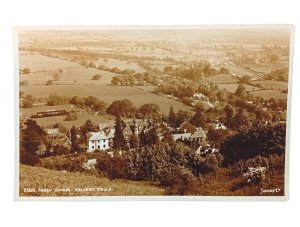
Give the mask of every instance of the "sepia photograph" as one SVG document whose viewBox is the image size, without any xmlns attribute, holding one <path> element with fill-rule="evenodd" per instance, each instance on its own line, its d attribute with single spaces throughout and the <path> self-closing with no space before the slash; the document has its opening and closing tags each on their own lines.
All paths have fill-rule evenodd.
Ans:
<svg viewBox="0 0 300 227">
<path fill-rule="evenodd" d="M 205 25 L 200 26 L 110 26 L 88 27 L 20 27 L 14 29 L 17 113 L 16 118 L 16 199 L 45 198 L 89 198 L 94 199 L 127 198 L 170 199 L 174 198 L 191 199 L 246 199 L 251 197 L 259 199 L 284 200 L 288 195 L 288 170 L 291 72 L 293 45 L 293 25 L 287 25 Z"/>
</svg>

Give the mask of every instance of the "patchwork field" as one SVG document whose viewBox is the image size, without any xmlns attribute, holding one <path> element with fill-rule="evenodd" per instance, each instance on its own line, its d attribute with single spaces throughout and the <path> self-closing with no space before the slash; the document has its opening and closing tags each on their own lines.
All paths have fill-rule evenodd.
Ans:
<svg viewBox="0 0 300 227">
<path fill-rule="evenodd" d="M 142 195 L 165 195 L 165 189 L 161 188 L 150 182 L 134 181 L 119 179 L 111 181 L 106 178 L 101 178 L 80 173 L 71 173 L 45 169 L 43 168 L 20 165 L 20 174 L 19 195 L 22 196 L 92 196 L 109 196 Z M 26 192 L 24 191 L 29 188 L 34 188 L 36 192 Z M 96 191 L 83 191 L 89 188 L 94 188 Z M 38 189 L 51 189 L 53 190 L 43 191 Z M 62 191 L 62 189 L 70 189 L 70 191 Z"/>
<path fill-rule="evenodd" d="M 31 95 L 35 97 L 43 97 L 47 98 L 51 94 L 62 95 L 70 97 L 77 96 L 85 97 L 89 96 L 93 96 L 97 97 L 101 100 L 109 104 L 116 100 L 129 99 L 137 107 L 138 107 L 146 103 L 153 103 L 159 105 L 161 113 L 168 114 L 170 106 L 172 105 L 175 111 L 181 110 L 188 110 L 192 109 L 181 102 L 174 100 L 148 92 L 139 89 L 135 87 L 125 86 L 94 85 L 57 85 L 49 86 L 45 85 L 34 86 L 28 86 L 24 86 L 19 89 L 27 95 Z"/>
</svg>

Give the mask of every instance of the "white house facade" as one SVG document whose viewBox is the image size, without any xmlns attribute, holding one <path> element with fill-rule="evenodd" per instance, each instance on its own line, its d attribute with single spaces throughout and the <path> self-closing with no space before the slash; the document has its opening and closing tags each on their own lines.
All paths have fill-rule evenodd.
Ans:
<svg viewBox="0 0 300 227">
<path fill-rule="evenodd" d="M 98 132 L 91 132 L 89 137 L 88 140 L 88 148 L 87 152 L 93 152 L 96 150 L 103 150 L 103 151 L 108 149 L 111 148 L 112 144 L 112 141 L 114 137 L 115 130 L 114 129 L 110 129 L 108 130 L 102 130 Z"/>
</svg>

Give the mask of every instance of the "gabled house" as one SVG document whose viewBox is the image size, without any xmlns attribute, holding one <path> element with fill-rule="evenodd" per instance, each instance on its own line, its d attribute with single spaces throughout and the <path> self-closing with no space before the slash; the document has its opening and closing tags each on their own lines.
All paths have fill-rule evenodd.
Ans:
<svg viewBox="0 0 300 227">
<path fill-rule="evenodd" d="M 179 130 L 180 132 L 185 133 L 190 133 L 192 134 L 196 132 L 197 130 L 197 128 L 189 122 L 187 121 L 185 121 L 180 125 Z"/>
<path fill-rule="evenodd" d="M 112 147 L 114 135 L 115 133 L 115 129 L 104 128 L 106 129 L 102 130 L 101 130 L 97 132 L 92 132 L 88 133 L 88 148 L 87 152 L 93 152 L 96 150 L 106 150 Z"/>
</svg>

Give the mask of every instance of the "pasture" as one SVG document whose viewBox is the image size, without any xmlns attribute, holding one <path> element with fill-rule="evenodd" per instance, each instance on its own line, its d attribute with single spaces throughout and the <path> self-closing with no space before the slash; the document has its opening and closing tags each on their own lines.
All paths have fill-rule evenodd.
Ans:
<svg viewBox="0 0 300 227">
<path fill-rule="evenodd" d="M 70 97 L 77 96 L 83 97 L 92 96 L 98 97 L 101 100 L 109 104 L 116 100 L 129 99 L 136 107 L 140 107 L 142 105 L 146 103 L 152 103 L 157 104 L 160 108 L 160 113 L 168 114 L 170 106 L 172 105 L 175 111 L 181 110 L 188 110 L 192 109 L 181 102 L 174 100 L 148 92 L 139 89 L 135 87 L 127 86 L 120 86 L 98 85 L 54 85 L 50 86 L 44 85 L 31 85 L 20 87 L 20 90 L 27 95 L 31 95 L 35 97 L 46 98 L 51 94 Z"/>
<path fill-rule="evenodd" d="M 31 115 L 35 114 L 38 112 L 50 110 L 64 110 L 68 111 L 75 110 L 78 119 L 76 120 L 69 121 L 65 121 L 66 116 L 56 116 L 40 118 L 33 118 L 39 125 L 44 127 L 45 128 L 52 128 L 54 123 L 60 123 L 65 126 L 65 127 L 70 128 L 74 125 L 76 127 L 83 125 L 89 118 L 94 124 L 105 123 L 103 122 L 111 124 L 109 125 L 114 125 L 114 117 L 109 115 L 97 115 L 91 114 L 81 109 L 73 107 L 69 104 L 63 104 L 65 105 L 49 106 L 34 106 L 31 108 L 20 108 L 21 118 L 22 119 L 27 119 L 31 117 Z"/>
<path fill-rule="evenodd" d="M 239 79 L 235 77 L 228 74 L 217 74 L 215 75 L 211 75 L 213 76 L 206 77 L 206 80 L 214 84 L 227 84 L 227 83 L 229 84 L 238 83 Z"/>
<path fill-rule="evenodd" d="M 140 181 L 133 181 L 122 179 L 117 179 L 112 181 L 107 178 L 100 178 L 95 175 L 89 175 L 81 173 L 74 173 L 64 172 L 37 167 L 32 167 L 24 165 L 20 165 L 19 188 L 19 195 L 22 196 L 104 196 L 141 195 L 139 196 L 148 195 L 165 195 L 165 189 L 161 188 L 150 182 Z M 24 188 L 33 188 L 37 190 L 34 192 L 24 192 Z M 95 191 L 89 191 L 77 190 L 80 189 L 84 189 L 87 188 L 95 188 Z M 53 189 L 46 191 L 38 191 L 39 187 L 41 189 Z M 70 189 L 70 191 L 64 191 L 61 189 Z M 100 189 L 106 188 L 106 191 Z M 92 172 L 95 174 L 95 171 Z M 97 190 L 98 187 L 100 190 Z"/>
<path fill-rule="evenodd" d="M 263 88 L 268 89 L 277 89 L 284 90 L 288 88 L 288 84 L 287 82 L 271 80 L 260 80 L 262 81 L 256 80 L 258 81 L 252 81 L 251 83 L 255 85 L 259 85 Z"/>
<path fill-rule="evenodd" d="M 261 78 L 257 76 L 253 73 L 248 70 L 238 66 L 229 64 L 225 66 L 223 66 L 229 69 L 231 75 L 232 74 L 234 76 L 242 77 L 243 75 L 247 75 L 251 77 L 252 78 L 260 79 L 258 78 Z"/>
<path fill-rule="evenodd" d="M 268 73 L 272 71 L 273 71 L 288 67 L 288 63 L 261 63 L 259 64 L 243 64 L 244 67 L 249 67 L 249 69 L 259 72 Z"/>
<path fill-rule="evenodd" d="M 29 68 L 32 72 L 41 71 L 56 70 L 61 69 L 74 67 L 78 67 L 79 65 L 75 63 L 68 61 L 56 58 L 55 58 L 44 56 L 38 53 L 32 53 L 24 51 L 25 52 L 20 52 L 19 57 L 19 68 Z"/>
<path fill-rule="evenodd" d="M 270 99 L 270 98 L 286 100 L 287 98 L 287 94 L 282 92 L 283 91 L 277 90 L 257 90 L 259 91 L 254 91 L 250 93 L 254 95 L 254 96 L 258 96 L 264 98 L 266 100 Z"/>
<path fill-rule="evenodd" d="M 110 84 L 111 82 L 112 77 L 117 75 L 117 74 L 110 72 L 106 71 L 98 70 L 94 68 L 87 68 L 79 66 L 75 67 L 77 68 L 72 68 L 64 69 L 60 76 L 60 78 L 58 81 L 54 81 L 54 84 Z M 20 81 L 22 81 L 26 80 L 31 85 L 44 85 L 46 84 L 48 80 L 53 80 L 53 73 L 57 72 L 56 70 L 50 71 L 34 72 L 27 74 L 21 74 L 20 77 Z M 92 80 L 91 77 L 97 74 L 100 74 L 102 77 L 98 80 Z"/>
<path fill-rule="evenodd" d="M 217 86 L 221 89 L 223 89 L 227 91 L 227 92 L 234 93 L 236 90 L 239 84 L 235 83 L 237 84 L 217 84 Z M 248 85 L 244 84 L 244 86 L 246 89 L 246 91 L 253 91 L 261 89 L 250 85 Z"/>
<path fill-rule="evenodd" d="M 124 61 L 116 59 L 105 59 L 108 61 L 104 61 L 104 58 L 100 58 L 94 63 L 98 66 L 99 65 L 104 65 L 110 68 L 112 68 L 116 67 L 122 70 L 129 69 L 134 70 L 136 72 L 144 72 L 145 70 L 144 68 L 140 66 L 136 63 L 132 61 Z"/>
</svg>

